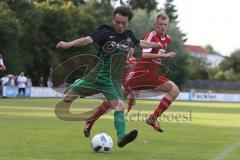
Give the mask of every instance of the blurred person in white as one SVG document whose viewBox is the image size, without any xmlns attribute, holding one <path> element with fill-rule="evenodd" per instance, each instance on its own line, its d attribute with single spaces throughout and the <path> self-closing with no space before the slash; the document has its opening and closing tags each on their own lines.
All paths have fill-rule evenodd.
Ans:
<svg viewBox="0 0 240 160">
<path fill-rule="evenodd" d="M 15 76 L 11 74 L 10 76 L 9 74 L 9 85 L 10 87 L 14 87 L 15 85 Z"/>
<path fill-rule="evenodd" d="M 8 86 L 9 84 L 9 79 L 8 75 L 6 75 L 0 79 L 0 97 L 2 97 L 2 94 L 3 86 Z"/>
<path fill-rule="evenodd" d="M 50 77 L 49 76 L 47 83 L 47 87 L 49 88 L 53 88 L 53 83 Z"/>
<path fill-rule="evenodd" d="M 6 68 L 3 61 L 3 57 L 1 51 L 0 53 L 0 72 L 2 72 L 6 70 Z"/>
<path fill-rule="evenodd" d="M 0 79 L 1 83 L 2 88 L 4 86 L 10 85 L 9 84 L 9 77 L 10 76 L 6 75 Z"/>
<path fill-rule="evenodd" d="M 30 77 L 28 77 L 27 80 L 27 87 L 32 87 L 32 81 Z"/>
<path fill-rule="evenodd" d="M 23 97 L 25 97 L 26 89 L 27 79 L 24 75 L 24 72 L 20 72 L 22 73 L 18 76 L 17 80 L 18 86 L 18 96 L 20 96 L 21 92 L 23 93 Z"/>
</svg>

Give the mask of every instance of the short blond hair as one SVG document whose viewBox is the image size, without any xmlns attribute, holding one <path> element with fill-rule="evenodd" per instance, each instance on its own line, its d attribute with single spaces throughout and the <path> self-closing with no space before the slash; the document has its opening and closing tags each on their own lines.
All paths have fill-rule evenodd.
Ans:
<svg viewBox="0 0 240 160">
<path fill-rule="evenodd" d="M 155 24 L 158 20 L 159 19 L 161 18 L 162 20 L 166 20 L 164 19 L 168 20 L 169 20 L 169 19 L 168 15 L 164 12 L 158 12 L 155 17 Z"/>
</svg>

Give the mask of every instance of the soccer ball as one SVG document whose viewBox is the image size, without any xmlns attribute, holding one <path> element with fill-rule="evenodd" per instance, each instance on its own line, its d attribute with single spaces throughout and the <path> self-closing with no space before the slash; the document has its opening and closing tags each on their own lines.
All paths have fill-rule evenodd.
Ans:
<svg viewBox="0 0 240 160">
<path fill-rule="evenodd" d="M 113 141 L 111 137 L 108 134 L 104 133 L 99 133 L 93 137 L 92 140 L 92 147 L 95 152 L 108 152 L 112 149 L 113 145 Z"/>
</svg>

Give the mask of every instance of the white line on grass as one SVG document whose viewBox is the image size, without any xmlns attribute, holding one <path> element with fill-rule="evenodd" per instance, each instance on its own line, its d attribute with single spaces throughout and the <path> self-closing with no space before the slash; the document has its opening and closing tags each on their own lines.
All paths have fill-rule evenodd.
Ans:
<svg viewBox="0 0 240 160">
<path fill-rule="evenodd" d="M 238 142 L 233 143 L 229 146 L 223 150 L 224 151 L 220 153 L 212 160 L 223 160 L 227 157 L 235 150 L 239 147 L 240 147 L 240 141 L 236 141 Z"/>
</svg>

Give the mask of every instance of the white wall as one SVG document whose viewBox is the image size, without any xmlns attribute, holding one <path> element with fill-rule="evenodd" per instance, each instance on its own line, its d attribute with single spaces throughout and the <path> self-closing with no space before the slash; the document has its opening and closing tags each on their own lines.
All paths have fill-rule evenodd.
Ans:
<svg viewBox="0 0 240 160">
<path fill-rule="evenodd" d="M 209 54 L 207 57 L 207 61 L 209 65 L 210 64 L 211 67 L 215 67 L 219 65 L 224 59 L 225 58 L 219 55 L 213 55 Z"/>
<path fill-rule="evenodd" d="M 181 92 L 179 96 L 178 95 L 177 100 L 184 101 L 206 101 L 225 102 L 240 102 L 240 94 L 219 93 L 215 93 L 205 92 L 207 93 L 201 92 Z M 31 97 L 63 97 L 63 94 L 54 90 L 50 88 L 32 87 L 31 90 Z M 162 98 L 164 94 L 159 92 L 143 91 L 141 92 L 137 92 L 137 97 L 140 99 L 162 99 Z M 99 94 L 98 95 L 89 97 L 87 98 L 104 98 L 103 95 Z"/>
</svg>

